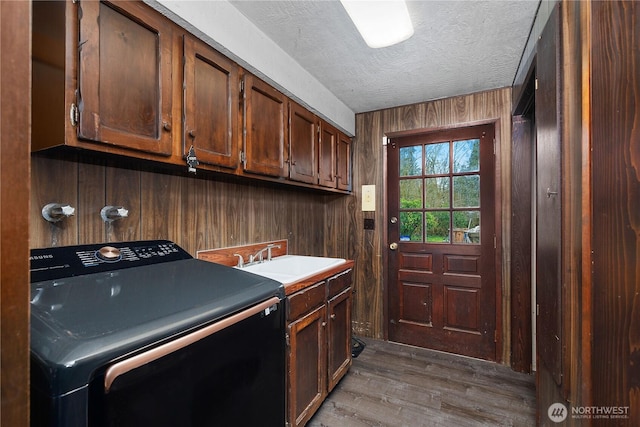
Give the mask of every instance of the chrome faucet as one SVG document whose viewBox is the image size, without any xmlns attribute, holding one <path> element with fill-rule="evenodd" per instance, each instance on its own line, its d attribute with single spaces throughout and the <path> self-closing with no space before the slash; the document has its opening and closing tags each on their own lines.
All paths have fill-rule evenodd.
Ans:
<svg viewBox="0 0 640 427">
<path fill-rule="evenodd" d="M 243 268 L 244 266 L 244 260 L 242 255 L 240 254 L 234 253 L 233 256 L 237 256 L 239 258 L 238 260 L 237 267 L 239 268 Z"/>
<path fill-rule="evenodd" d="M 255 263 L 263 262 L 263 255 L 266 250 L 267 253 L 267 261 L 271 261 L 272 257 L 272 249 L 275 248 L 280 248 L 281 246 L 282 245 L 270 244 L 265 247 L 259 250 L 254 254 L 249 256 L 249 260 L 248 265 Z"/>
</svg>

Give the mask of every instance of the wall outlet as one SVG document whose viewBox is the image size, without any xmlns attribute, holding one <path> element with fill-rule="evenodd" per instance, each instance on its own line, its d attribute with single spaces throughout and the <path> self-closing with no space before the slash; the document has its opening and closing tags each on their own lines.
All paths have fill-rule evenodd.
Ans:
<svg viewBox="0 0 640 427">
<path fill-rule="evenodd" d="M 364 221 L 364 229 L 367 230 L 374 230 L 375 228 L 375 220 L 371 218 L 365 218 Z"/>
</svg>

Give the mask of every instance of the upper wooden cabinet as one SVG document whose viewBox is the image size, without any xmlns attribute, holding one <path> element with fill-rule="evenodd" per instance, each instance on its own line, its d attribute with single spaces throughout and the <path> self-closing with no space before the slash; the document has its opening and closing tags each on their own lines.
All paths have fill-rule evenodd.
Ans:
<svg viewBox="0 0 640 427">
<path fill-rule="evenodd" d="M 336 173 L 336 182 L 337 188 L 341 190 L 350 191 L 352 186 L 351 181 L 352 174 L 351 173 L 351 166 L 352 162 L 351 157 L 351 139 L 342 133 L 339 133 L 337 146 Z"/>
<path fill-rule="evenodd" d="M 32 152 L 64 146 L 168 164 L 193 172 L 200 169 L 342 193 L 350 192 L 350 166 L 349 139 L 335 128 L 252 74 L 143 2 L 135 1 L 60 1 L 33 1 L 32 50 Z M 187 165 L 185 159 L 192 157 L 197 161 Z"/>
<path fill-rule="evenodd" d="M 334 127 L 323 121 L 321 122 L 319 144 L 319 158 L 318 165 L 319 185 L 332 188 L 336 188 L 336 151 L 338 136 L 338 131 Z"/>
<path fill-rule="evenodd" d="M 184 86 L 183 125 L 183 152 L 186 157 L 192 145 L 198 162 L 234 169 L 238 166 L 238 134 L 239 79 L 238 66 L 232 61 L 217 52 L 204 43 L 188 35 L 184 35 Z"/>
<path fill-rule="evenodd" d="M 77 103 L 79 116 L 78 137 L 105 144 L 125 147 L 157 154 L 171 155 L 172 150 L 172 119 L 171 115 L 172 77 L 172 25 L 163 17 L 152 11 L 145 5 L 135 2 L 81 2 L 79 17 L 79 59 Z"/>
<path fill-rule="evenodd" d="M 334 127 L 323 121 L 320 125 L 319 150 L 319 158 L 318 162 L 319 172 L 319 185 L 326 187 L 347 191 L 351 191 L 351 139 Z"/>
<path fill-rule="evenodd" d="M 296 103 L 291 101 L 289 105 L 289 155 L 290 179 L 313 184 L 317 184 L 317 142 L 318 136 L 319 122 L 315 115 L 302 107 Z"/>
<path fill-rule="evenodd" d="M 288 114 L 287 99 L 284 95 L 251 74 L 245 74 L 244 79 L 244 123 L 245 129 L 244 152 L 244 171 L 276 177 L 286 177 L 288 173 L 288 168 L 284 158 L 286 150 L 287 132 L 287 118 Z"/>
</svg>

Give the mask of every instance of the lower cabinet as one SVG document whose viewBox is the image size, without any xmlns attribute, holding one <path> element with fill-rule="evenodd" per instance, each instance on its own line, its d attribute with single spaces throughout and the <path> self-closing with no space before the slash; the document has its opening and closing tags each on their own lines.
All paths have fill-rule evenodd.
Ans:
<svg viewBox="0 0 640 427">
<path fill-rule="evenodd" d="M 288 297 L 287 331 L 289 344 L 287 385 L 288 391 L 288 426 L 304 426 L 320 406 L 328 394 L 346 373 L 351 365 L 351 296 L 352 270 L 349 269 L 306 288 Z"/>
</svg>

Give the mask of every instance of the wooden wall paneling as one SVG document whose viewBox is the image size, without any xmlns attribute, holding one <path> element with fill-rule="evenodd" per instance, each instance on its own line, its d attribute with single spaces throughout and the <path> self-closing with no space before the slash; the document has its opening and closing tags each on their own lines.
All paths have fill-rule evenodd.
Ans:
<svg viewBox="0 0 640 427">
<path fill-rule="evenodd" d="M 591 4 L 592 21 L 591 80 L 591 141 L 593 152 L 592 172 L 593 248 L 592 260 L 593 298 L 597 303 L 593 305 L 593 405 L 630 406 L 630 426 L 640 423 L 640 174 L 640 46 L 640 3 L 634 1 L 618 2 L 593 2 Z"/>
<path fill-rule="evenodd" d="M 213 228 L 213 222 L 211 218 L 215 216 L 215 212 L 211 206 L 205 204 L 207 192 L 211 191 L 211 185 L 215 184 L 212 180 L 204 179 L 197 176 L 192 176 L 185 180 L 184 188 L 185 194 L 183 195 L 182 214 L 183 218 L 182 223 L 184 235 L 192 235 L 193 240 L 188 243 L 189 251 L 194 257 L 198 250 L 208 249 L 214 247 L 214 240 L 210 237 L 217 234 Z"/>
<path fill-rule="evenodd" d="M 89 243 L 104 242 L 106 238 L 104 223 L 101 218 L 100 213 L 101 208 L 105 205 L 106 196 L 105 192 L 106 188 L 104 165 L 98 165 L 91 163 L 77 163 L 78 171 L 78 204 L 76 212 L 76 220 L 78 224 L 78 243 Z"/>
<path fill-rule="evenodd" d="M 0 2 L 0 94 L 0 179 L 2 183 L 0 194 L 0 318 L 0 389 L 1 393 L 0 426 L 25 427 L 29 425 L 29 226 L 31 218 L 29 214 L 30 168 L 30 108 L 31 76 L 30 70 L 31 54 L 31 2 Z"/>
<path fill-rule="evenodd" d="M 564 351 L 563 370 L 565 374 L 563 381 L 563 395 L 575 405 L 579 402 L 586 404 L 590 392 L 589 381 L 580 370 L 588 370 L 591 365 L 591 352 L 589 346 L 583 346 L 583 342 L 581 328 L 584 321 L 581 311 L 586 310 L 590 313 L 589 299 L 584 297 L 586 293 L 580 272 L 582 268 L 582 251 L 589 251 L 589 247 L 583 242 L 583 227 L 588 221 L 582 214 L 582 199 L 585 194 L 582 184 L 583 161 L 588 161 L 588 154 L 582 151 L 582 121 L 583 115 L 582 88 L 582 76 L 581 10 L 588 9 L 586 2 L 563 2 L 562 25 L 562 103 L 561 108 L 563 120 L 562 140 L 567 142 L 562 145 L 562 191 L 564 198 L 562 217 L 562 280 L 564 284 L 563 299 L 566 303 L 564 309 L 564 328 L 563 333 L 566 338 Z M 580 360 L 580 365 L 574 362 Z M 584 389 L 589 390 L 583 394 Z"/>
<path fill-rule="evenodd" d="M 183 203 L 183 184 L 187 180 L 179 176 L 168 174 L 160 174 L 142 171 L 140 175 L 140 224 L 142 240 L 165 239 L 172 240 L 181 246 L 194 239 L 193 235 L 183 233 L 182 223 Z"/>
<path fill-rule="evenodd" d="M 46 158 L 40 155 L 32 156 L 32 170 L 37 172 L 31 174 L 31 183 L 30 230 L 33 236 L 29 247 L 44 247 L 61 246 L 78 244 L 78 222 L 75 215 L 54 223 L 45 220 L 42 215 L 42 208 L 49 203 L 69 204 L 76 209 L 76 216 L 78 211 L 78 168 L 77 163 L 67 158 L 57 157 Z"/>
<path fill-rule="evenodd" d="M 532 363 L 531 285 L 532 264 L 531 259 L 532 193 L 532 142 L 533 135 L 532 120 L 524 117 L 515 117 L 513 122 L 512 149 L 512 209 L 511 262 L 511 365 L 514 370 L 522 372 L 530 372 Z"/>
<path fill-rule="evenodd" d="M 222 215 L 226 210 L 225 205 L 225 201 L 220 190 L 222 185 L 220 182 L 205 180 L 196 180 L 195 187 L 196 188 L 195 197 L 194 213 L 195 217 L 195 231 L 199 237 L 198 245 L 197 246 L 198 250 L 210 248 L 214 248 L 227 246 L 232 244 L 228 240 L 227 226 L 226 222 L 230 214 Z"/>
<path fill-rule="evenodd" d="M 133 241 L 142 239 L 141 228 L 141 172 L 138 170 L 119 168 L 111 166 L 106 166 L 105 177 L 106 175 L 106 191 L 105 206 L 121 206 L 128 210 L 128 217 L 116 220 L 109 223 L 102 223 L 106 231 L 106 241 Z"/>
<path fill-rule="evenodd" d="M 383 183 L 382 176 L 375 175 L 376 165 L 380 164 L 380 157 L 382 149 L 382 138 L 383 134 L 382 125 L 383 111 L 367 113 L 356 115 L 356 138 L 354 142 L 353 165 L 353 196 L 357 200 L 355 204 L 357 221 L 355 226 L 356 256 L 355 262 L 357 267 L 354 272 L 354 290 L 352 326 L 354 334 L 379 338 L 383 338 L 383 283 L 381 258 L 382 253 L 380 249 L 381 241 L 380 231 L 385 227 L 381 222 L 382 214 L 380 210 L 382 206 Z M 361 185 L 376 185 L 377 191 L 377 214 L 372 215 L 378 225 L 375 232 L 365 232 L 364 227 L 364 213 L 360 210 L 362 197 Z"/>
</svg>

